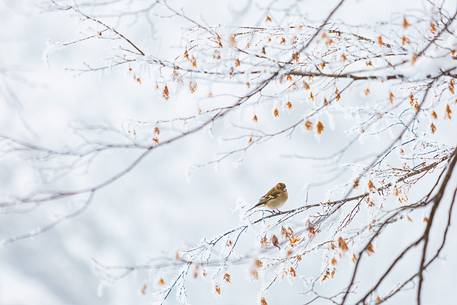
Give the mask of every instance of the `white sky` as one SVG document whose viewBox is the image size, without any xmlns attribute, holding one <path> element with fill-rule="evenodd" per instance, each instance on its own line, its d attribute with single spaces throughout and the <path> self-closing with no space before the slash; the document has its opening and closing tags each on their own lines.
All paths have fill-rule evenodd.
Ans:
<svg viewBox="0 0 457 305">
<path fill-rule="evenodd" d="M 211 166 L 189 172 L 193 165 L 212 158 L 226 147 L 219 139 L 210 137 L 207 131 L 155 152 L 137 168 L 119 181 L 97 194 L 93 203 L 82 215 L 32 239 L 20 241 L 0 249 L 0 305 L 31 304 L 41 305 L 74 304 L 150 304 L 151 300 L 139 294 L 139 290 L 146 278 L 156 279 L 158 275 L 135 274 L 98 293 L 99 283 L 92 264 L 93 258 L 108 264 L 138 264 L 148 258 L 168 254 L 230 228 L 239 221 L 239 215 L 233 212 L 239 200 L 253 202 L 278 180 L 285 181 L 290 192 L 289 207 L 303 205 L 306 185 L 326 175 L 312 162 L 280 157 L 291 152 L 326 154 L 344 141 L 344 133 L 337 128 L 319 139 L 310 137 L 301 142 L 281 138 L 260 146 L 248 153 L 241 164 L 230 160 L 215 167 Z M 132 81 L 126 69 L 79 75 L 65 69 L 77 66 L 88 58 L 102 57 L 105 51 L 98 43 L 84 48 L 57 50 L 51 47 L 56 42 L 70 40 L 83 30 L 78 18 L 67 14 L 46 12 L 41 6 L 42 1 L 6 0 L 0 3 L 0 133 L 35 141 L 48 145 L 71 145 L 70 126 L 76 122 L 109 123 L 119 127 L 129 118 L 147 119 L 173 113 L 177 106 L 194 108 L 185 103 L 191 98 L 181 92 L 178 99 L 164 105 L 152 91 L 152 80 L 141 86 Z M 414 8 L 421 8 L 423 2 L 412 0 L 390 1 L 351 0 L 336 17 L 354 24 L 364 24 L 398 17 Z M 224 297 L 213 297 L 211 281 L 192 283 L 189 298 L 192 304 L 256 304 L 259 284 L 250 282 L 243 270 L 238 270 L 230 287 L 224 287 Z M 457 282 L 457 262 L 445 259 L 456 254 L 457 239 L 450 238 L 444 256 L 427 276 L 424 304 L 452 304 L 452 294 Z M 155 37 L 135 26 L 124 28 L 154 56 L 180 55 L 177 45 L 181 42 L 181 32 L 186 23 L 176 20 L 164 19 L 154 24 Z M 177 7 L 182 6 L 188 15 L 205 20 L 209 24 L 233 25 L 235 21 L 246 25 L 258 21 L 254 4 L 241 20 L 228 9 L 230 1 L 169 1 Z M 24 214 L 0 214 L 0 239 L 28 231 L 46 223 L 65 209 L 55 204 L 35 212 Z M 35 187 L 39 177 L 31 173 L 29 164 L 17 159 L 0 159 L 0 182 L 4 191 L 27 192 Z M 89 176 L 81 171 L 74 179 L 65 182 L 65 186 L 75 187 L 97 181 L 118 170 L 136 155 L 129 153 L 111 154 L 94 164 Z M 285 281 L 269 294 L 270 304 L 300 303 L 299 284 Z M 417 228 L 413 224 L 389 235 L 397 238 L 382 240 L 383 247 L 377 254 L 382 267 L 382 255 L 394 251 L 398 241 Z M 336 1 L 308 1 L 310 9 L 308 17 L 316 20 L 325 15 Z M 437 137 L 443 143 L 453 143 L 455 121 L 443 127 Z M 374 263 L 363 276 L 369 279 L 382 269 Z M 312 269 L 320 266 L 321 257 L 315 257 L 303 267 Z M 369 149 L 370 142 L 358 144 L 358 150 Z M 407 294 L 395 300 L 409 305 Z M 433 274 L 440 278 L 440 282 L 429 280 Z M 7 78 L 1 71 L 4 67 L 10 71 Z M 418 262 L 412 260 L 410 268 L 415 268 Z M 178 304 L 173 296 L 168 304 Z M 255 243 L 252 233 L 252 244 L 243 245 L 247 248 Z M 450 236 L 457 234 L 454 226 Z M 144 69 L 145 80 L 150 75 Z"/>
</svg>

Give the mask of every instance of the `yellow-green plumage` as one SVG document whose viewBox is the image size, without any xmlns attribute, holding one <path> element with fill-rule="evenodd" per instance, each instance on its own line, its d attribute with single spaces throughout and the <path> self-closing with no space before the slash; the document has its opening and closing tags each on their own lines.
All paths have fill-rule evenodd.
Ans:
<svg viewBox="0 0 457 305">
<path fill-rule="evenodd" d="M 287 200 L 288 199 L 288 195 L 286 187 L 284 183 L 277 183 L 272 189 L 263 196 L 261 197 L 259 201 L 255 206 L 248 210 L 249 211 L 257 207 L 261 206 L 265 206 L 268 208 L 273 209 L 277 209 L 283 206 Z"/>
</svg>

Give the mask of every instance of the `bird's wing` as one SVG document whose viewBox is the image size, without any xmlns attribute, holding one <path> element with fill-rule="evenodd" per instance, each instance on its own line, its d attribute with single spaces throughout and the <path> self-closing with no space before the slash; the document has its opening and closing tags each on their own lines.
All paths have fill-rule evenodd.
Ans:
<svg viewBox="0 0 457 305">
<path fill-rule="evenodd" d="M 259 204 L 264 204 L 268 202 L 269 200 L 277 198 L 278 196 L 278 195 L 282 192 L 278 191 L 274 186 L 270 191 L 260 198 L 262 199 L 259 200 Z"/>
<path fill-rule="evenodd" d="M 278 195 L 282 192 L 278 191 L 274 186 L 270 191 L 261 197 L 258 203 L 251 208 L 246 211 L 249 211 L 257 207 L 261 206 L 265 204 L 269 201 L 273 199 L 278 197 Z"/>
</svg>

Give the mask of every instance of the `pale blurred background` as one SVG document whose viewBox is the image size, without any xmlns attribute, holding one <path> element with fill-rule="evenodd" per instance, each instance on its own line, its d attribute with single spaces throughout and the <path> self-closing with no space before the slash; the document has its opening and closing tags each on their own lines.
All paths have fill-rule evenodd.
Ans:
<svg viewBox="0 0 457 305">
<path fill-rule="evenodd" d="M 205 131 L 154 152 L 127 176 L 97 193 L 92 204 L 83 214 L 31 239 L 23 240 L 0 248 L 0 305 L 34 304 L 38 305 L 73 304 L 150 304 L 151 300 L 139 292 L 146 277 L 156 279 L 156 274 L 134 274 L 110 286 L 102 287 L 93 266 L 92 258 L 107 264 L 135 264 L 160 255 L 174 255 L 175 251 L 227 230 L 239 221 L 239 215 L 234 211 L 240 201 L 252 203 L 278 180 L 287 183 L 290 196 L 288 206 L 292 208 L 304 203 L 306 185 L 327 177 L 318 166 L 309 161 L 285 158 L 287 154 L 327 155 L 349 139 L 340 128 L 327 131 L 321 139 L 309 136 L 302 140 L 281 138 L 268 142 L 249 151 L 240 163 L 230 159 L 215 166 L 194 169 L 194 165 L 210 160 L 219 152 L 224 151 L 224 145 L 218 138 Z M 134 82 L 125 67 L 98 73 L 79 74 L 65 69 L 76 67 L 87 60 L 103 56 L 103 44 L 89 43 L 84 47 L 56 49 L 53 43 L 77 38 L 81 19 L 68 13 L 48 12 L 43 1 L 3 0 L 0 5 L 0 133 L 43 144 L 60 146 L 71 145 L 73 137 L 71 127 L 82 122 L 91 124 L 108 123 L 120 128 L 130 118 L 146 120 L 172 114 L 177 107 L 188 107 L 191 98 L 184 92 L 166 104 L 152 88 L 154 84 L 147 70 L 141 71 L 146 82 L 141 86 Z M 257 3 L 246 1 L 179 0 L 168 3 L 184 10 L 188 15 L 214 25 L 251 25 L 260 18 Z M 181 54 L 182 28 L 189 25 L 177 18 L 154 19 L 152 32 L 140 26 L 124 27 L 130 37 L 151 54 L 173 58 Z M 457 262 L 446 259 L 457 254 L 456 228 L 452 227 L 445 253 L 427 275 L 424 304 L 452 304 L 455 300 L 452 294 L 457 282 Z M 190 304 L 258 304 L 258 283 L 249 281 L 247 273 L 239 272 L 234 274 L 233 285 L 223 287 L 225 293 L 220 297 L 214 296 L 211 279 L 190 284 L 189 291 Z M 390 19 L 412 9 L 424 7 L 422 1 L 402 0 L 377 1 L 371 0 L 350 0 L 336 16 L 350 23 L 358 24 Z M 31 170 L 30 164 L 8 155 L 0 158 L 0 183 L 3 194 L 26 192 L 36 186 L 38 178 Z M 49 222 L 62 207 L 52 203 L 43 209 L 23 214 L 0 214 L 0 239 L 30 231 Z M 135 152 L 111 152 L 96 161 L 88 174 L 81 170 L 63 185 L 70 188 L 89 184 L 121 169 L 136 156 Z M 269 293 L 270 304 L 302 304 L 299 282 L 285 282 Z M 309 18 L 317 20 L 326 15 L 336 1 L 305 1 L 309 3 Z M 382 261 L 383 251 L 389 252 L 413 228 L 408 227 L 393 233 L 396 238 L 386 242 L 376 258 Z M 445 143 L 455 143 L 455 122 L 436 135 Z M 373 149 L 377 142 L 369 142 L 357 144 L 356 151 Z M 403 295 L 394 301 L 412 305 L 411 296 Z M 364 276 L 371 278 L 379 266 L 374 263 Z M 314 263 L 307 262 L 310 269 L 321 266 L 317 256 Z M 167 304 L 177 304 L 176 298 L 171 297 Z M 326 197 L 310 193 L 311 199 Z M 414 260 L 410 264 L 414 269 L 418 263 Z M 439 280 L 434 282 L 432 274 Z"/>
</svg>

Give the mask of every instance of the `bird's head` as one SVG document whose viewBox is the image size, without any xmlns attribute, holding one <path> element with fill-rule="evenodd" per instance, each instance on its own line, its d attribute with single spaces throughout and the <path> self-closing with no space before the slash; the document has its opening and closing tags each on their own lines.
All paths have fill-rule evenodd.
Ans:
<svg viewBox="0 0 457 305">
<path fill-rule="evenodd" d="M 276 188 L 281 191 L 287 190 L 286 189 L 286 185 L 284 183 L 280 182 L 278 184 L 277 182 Z"/>
</svg>

